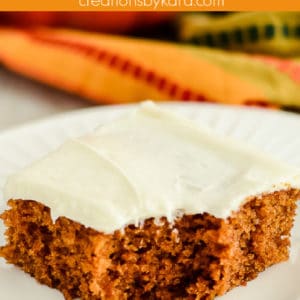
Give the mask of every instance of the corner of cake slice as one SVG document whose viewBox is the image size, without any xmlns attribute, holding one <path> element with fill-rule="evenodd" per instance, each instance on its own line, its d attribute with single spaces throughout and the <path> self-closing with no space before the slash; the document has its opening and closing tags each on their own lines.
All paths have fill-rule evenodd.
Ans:
<svg viewBox="0 0 300 300">
<path fill-rule="evenodd" d="M 66 299 L 80 298 L 84 300 L 113 299 L 213 299 L 235 287 L 245 284 L 271 265 L 287 260 L 289 255 L 290 235 L 295 213 L 296 202 L 300 194 L 300 172 L 230 139 L 218 136 L 192 122 L 161 109 L 150 103 L 145 103 L 132 113 L 99 128 L 89 135 L 68 141 L 57 150 L 9 178 L 4 192 L 10 208 L 1 215 L 7 229 L 6 234 L 7 244 L 0 249 L 0 255 L 9 263 L 16 265 L 42 283 L 61 291 Z"/>
</svg>

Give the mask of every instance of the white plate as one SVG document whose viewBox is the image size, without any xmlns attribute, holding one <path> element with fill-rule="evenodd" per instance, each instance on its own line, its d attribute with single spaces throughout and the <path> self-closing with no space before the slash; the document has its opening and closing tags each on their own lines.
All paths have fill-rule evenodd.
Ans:
<svg viewBox="0 0 300 300">
<path fill-rule="evenodd" d="M 241 139 L 290 164 L 300 167 L 300 116 L 294 114 L 256 109 L 209 105 L 205 104 L 163 104 L 171 109 L 178 112 L 199 123 L 214 129 L 219 133 Z M 134 107 L 134 105 L 114 106 L 82 110 L 31 124 L 0 133 L 0 191 L 7 176 L 54 149 L 63 142 L 66 138 L 78 136 L 93 129 L 98 125 L 115 118 Z M 255 280 L 249 283 L 247 287 L 237 288 L 218 299 L 227 300 L 300 300 L 300 216 L 296 221 L 293 232 L 293 245 L 291 251 L 291 257 L 289 261 L 272 267 L 265 271 Z M 39 284 L 12 266 L 5 265 L 2 259 L 0 263 L 0 299 L 11 300 L 55 300 L 63 299 L 60 293 Z M 0 193 L 0 205 L 4 208 L 4 202 Z M 1 223 L 0 228 L 1 237 L 4 229 Z"/>
</svg>

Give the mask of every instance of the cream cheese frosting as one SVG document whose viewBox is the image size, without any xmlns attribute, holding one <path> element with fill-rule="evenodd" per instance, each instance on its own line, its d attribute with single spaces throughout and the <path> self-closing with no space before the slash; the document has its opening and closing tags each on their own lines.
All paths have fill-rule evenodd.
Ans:
<svg viewBox="0 0 300 300">
<path fill-rule="evenodd" d="M 188 120 L 160 108 L 149 101 L 141 105 L 132 113 L 99 128 L 89 135 L 68 141 L 55 151 L 9 178 L 4 189 L 5 199 L 14 199 L 35 200 L 51 208 L 52 217 L 65 216 L 84 225 L 106 233 L 111 233 L 129 224 L 137 224 L 150 217 L 158 218 L 165 216 L 170 222 L 180 214 L 197 214 L 206 212 L 220 218 L 227 218 L 243 204 L 250 197 L 291 187 L 300 188 L 300 171 L 268 157 L 255 150 L 228 138 L 217 136 L 212 132 Z"/>
</svg>

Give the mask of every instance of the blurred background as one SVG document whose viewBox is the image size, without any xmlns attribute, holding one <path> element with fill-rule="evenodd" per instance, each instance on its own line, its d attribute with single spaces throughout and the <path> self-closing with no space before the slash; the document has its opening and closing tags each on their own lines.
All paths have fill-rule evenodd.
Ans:
<svg viewBox="0 0 300 300">
<path fill-rule="evenodd" d="M 98 105 L 111 105 L 138 102 L 149 98 L 158 101 L 191 101 L 237 105 L 257 106 L 272 109 L 299 110 L 300 103 L 300 13 L 275 12 L 215 13 L 122 12 L 114 13 L 60 13 L 46 12 L 6 13 L 0 11 L 0 130 L 57 113 Z"/>
</svg>

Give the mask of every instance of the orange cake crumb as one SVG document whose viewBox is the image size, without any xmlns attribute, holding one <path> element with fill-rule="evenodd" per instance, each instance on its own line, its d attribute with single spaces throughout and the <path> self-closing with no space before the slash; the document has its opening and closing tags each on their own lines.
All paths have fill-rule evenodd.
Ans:
<svg viewBox="0 0 300 300">
<path fill-rule="evenodd" d="M 296 202 L 300 195 L 300 190 L 290 189 L 250 198 L 239 210 L 226 219 L 217 218 L 209 214 L 184 215 L 170 224 L 166 218 L 162 218 L 159 225 L 153 218 L 148 219 L 140 226 L 128 225 L 122 231 L 118 230 L 111 234 L 102 233 L 62 216 L 54 222 L 51 218 L 50 209 L 36 201 L 22 200 L 9 200 L 10 209 L 4 212 L 1 216 L 6 226 L 7 245 L 0 249 L 0 255 L 10 263 L 16 265 L 42 283 L 61 291 L 67 300 L 78 298 L 85 300 L 116 299 L 188 299 L 210 300 L 225 293 L 236 286 L 244 285 L 272 264 L 287 260 L 289 256 L 290 232 L 295 214 Z"/>
</svg>

